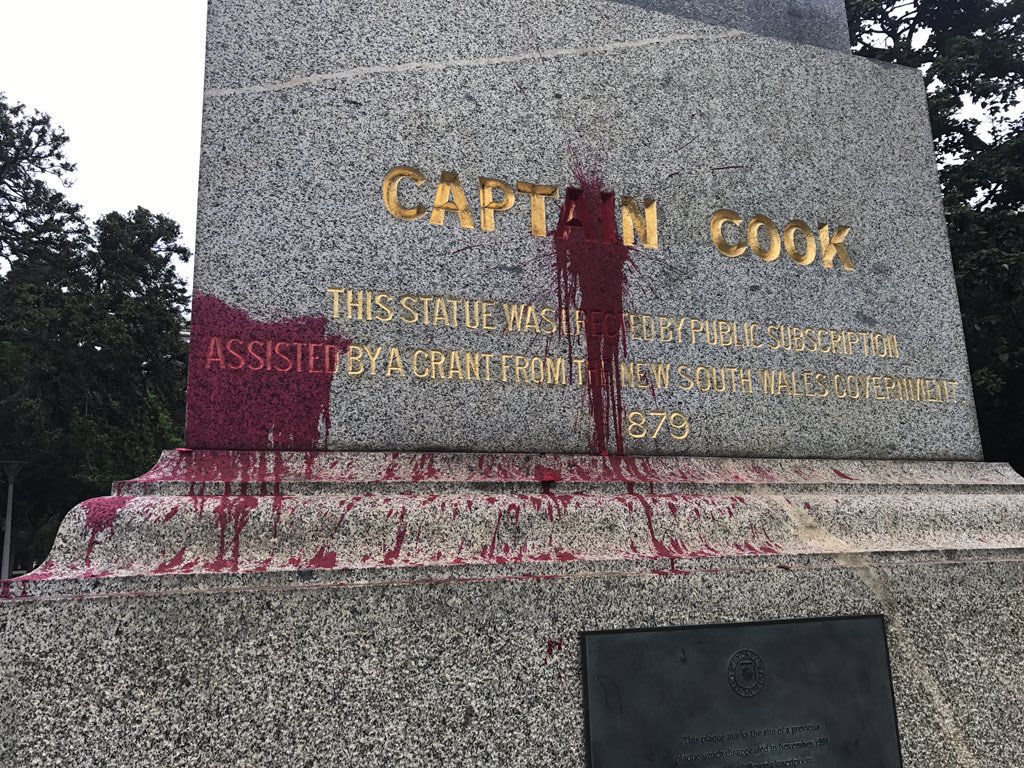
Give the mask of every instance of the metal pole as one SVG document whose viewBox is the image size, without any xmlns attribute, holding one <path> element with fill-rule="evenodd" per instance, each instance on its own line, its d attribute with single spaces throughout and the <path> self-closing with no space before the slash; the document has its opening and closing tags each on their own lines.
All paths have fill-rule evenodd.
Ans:
<svg viewBox="0 0 1024 768">
<path fill-rule="evenodd" d="M 0 565 L 0 580 L 6 580 L 10 578 L 11 566 L 11 561 L 12 515 L 15 477 L 25 463 L 20 461 L 0 461 L 0 470 L 6 477 L 8 488 L 2 558 Z"/>
<path fill-rule="evenodd" d="M 8 477 L 8 489 L 4 533 L 2 563 L 2 567 L 0 567 L 0 580 L 6 580 L 10 578 L 10 550 L 11 544 L 12 522 L 13 499 L 14 493 L 14 483 L 12 479 Z"/>
</svg>

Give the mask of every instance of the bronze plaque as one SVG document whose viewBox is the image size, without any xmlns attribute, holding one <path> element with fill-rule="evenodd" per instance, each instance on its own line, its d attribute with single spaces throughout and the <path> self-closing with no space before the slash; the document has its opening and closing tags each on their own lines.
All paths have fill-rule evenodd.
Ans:
<svg viewBox="0 0 1024 768">
<path fill-rule="evenodd" d="M 583 640 L 588 744 L 591 768 L 898 768 L 902 767 L 884 619 L 879 616 L 680 628 L 584 633 Z"/>
</svg>

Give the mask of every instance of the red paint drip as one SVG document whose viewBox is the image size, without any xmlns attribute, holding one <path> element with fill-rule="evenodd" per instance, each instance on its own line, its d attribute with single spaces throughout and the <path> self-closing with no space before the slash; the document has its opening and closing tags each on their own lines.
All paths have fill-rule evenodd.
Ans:
<svg viewBox="0 0 1024 768">
<path fill-rule="evenodd" d="M 109 533 L 108 539 L 113 536 L 115 523 L 119 513 L 131 499 L 131 497 L 105 497 L 88 500 L 82 503 L 86 513 L 85 527 L 89 535 L 85 560 L 87 566 L 91 564 L 92 553 L 100 535 L 105 532 Z"/>
<path fill-rule="evenodd" d="M 193 299 L 193 321 L 190 354 L 186 443 L 192 448 L 262 450 L 267 448 L 305 450 L 321 447 L 321 422 L 326 436 L 330 428 L 330 394 L 334 368 L 324 362 L 330 357 L 329 344 L 337 357 L 347 351 L 350 341 L 326 335 L 326 317 L 306 317 L 274 322 L 254 322 L 243 309 L 234 308 L 213 296 L 196 293 Z M 225 347 L 228 339 L 241 339 L 234 347 L 235 355 Z"/>
<path fill-rule="evenodd" d="M 833 469 L 834 474 L 843 479 L 856 482 L 856 478 L 850 476 L 836 469 Z"/>
<path fill-rule="evenodd" d="M 406 510 L 403 508 L 400 513 L 399 520 L 399 525 L 396 534 L 395 544 L 393 548 L 385 551 L 383 557 L 383 564 L 392 566 L 401 554 L 407 534 L 407 524 L 405 520 L 406 514 Z"/>
<path fill-rule="evenodd" d="M 258 497 L 242 497 L 234 498 L 224 497 L 220 501 L 215 511 L 217 525 L 219 529 L 219 546 L 217 558 L 206 566 L 206 571 L 238 571 L 240 558 L 241 534 L 248 525 L 251 512 L 257 505 Z"/>
<path fill-rule="evenodd" d="M 624 454 L 623 403 L 620 361 L 627 354 L 625 317 L 624 313 L 627 291 L 626 266 L 632 264 L 631 249 L 623 245 L 615 220 L 615 195 L 604 190 L 604 182 L 598 170 L 586 167 L 573 155 L 570 160 L 570 169 L 579 186 L 566 188 L 566 198 L 553 236 L 558 317 L 565 319 L 560 329 L 568 344 L 569 368 L 572 376 L 577 376 L 572 352 L 577 308 L 583 319 L 586 351 L 586 387 L 588 406 L 593 422 L 592 451 L 607 456 L 613 437 L 615 453 Z"/>
</svg>

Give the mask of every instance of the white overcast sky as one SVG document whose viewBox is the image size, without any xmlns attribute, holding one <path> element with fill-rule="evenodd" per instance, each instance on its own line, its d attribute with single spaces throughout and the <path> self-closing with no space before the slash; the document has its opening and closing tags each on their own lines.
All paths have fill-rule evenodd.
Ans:
<svg viewBox="0 0 1024 768">
<path fill-rule="evenodd" d="M 77 165 L 76 182 L 66 194 L 94 218 L 114 210 L 126 211 L 140 205 L 171 217 L 181 224 L 186 245 L 194 249 L 203 77 L 206 0 L 0 0 L 0 88 L 9 98 L 50 115 L 66 131 L 70 139 L 65 152 Z"/>
</svg>

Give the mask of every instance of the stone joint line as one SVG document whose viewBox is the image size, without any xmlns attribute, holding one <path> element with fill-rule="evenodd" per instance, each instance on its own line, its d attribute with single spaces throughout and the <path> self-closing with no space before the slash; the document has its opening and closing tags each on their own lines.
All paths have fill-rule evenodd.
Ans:
<svg viewBox="0 0 1024 768">
<path fill-rule="evenodd" d="M 206 97 L 220 97 L 255 93 L 276 92 L 309 85 L 318 85 L 325 82 L 353 79 L 368 75 L 413 72 L 437 71 L 449 68 L 481 67 L 527 61 L 611 52 L 693 40 L 722 39 L 742 36 L 746 33 L 739 30 L 726 30 L 718 34 L 678 34 L 575 48 L 554 48 L 493 57 L 410 62 L 400 64 L 359 67 L 328 73 L 315 74 L 273 83 L 232 88 L 215 88 L 205 90 Z"/>
</svg>

